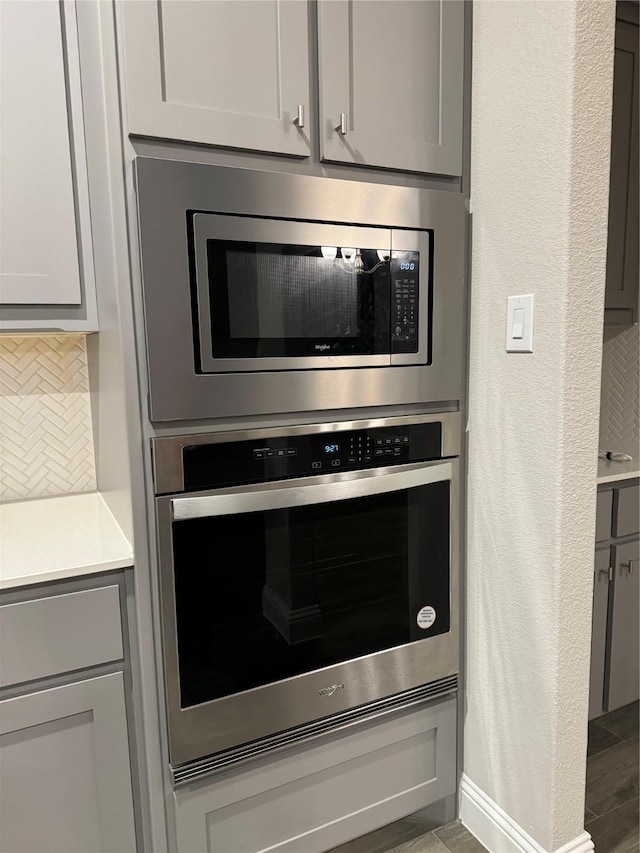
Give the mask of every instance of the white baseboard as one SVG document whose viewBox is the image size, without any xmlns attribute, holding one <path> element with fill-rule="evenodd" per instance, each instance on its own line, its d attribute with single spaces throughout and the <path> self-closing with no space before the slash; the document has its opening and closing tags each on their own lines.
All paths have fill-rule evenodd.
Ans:
<svg viewBox="0 0 640 853">
<path fill-rule="evenodd" d="M 473 781 L 463 774 L 460 785 L 460 818 L 462 823 L 480 842 L 491 853 L 548 853 L 497 804 L 480 789 Z M 585 831 L 576 838 L 552 853 L 589 853 L 595 849 L 590 834 Z"/>
</svg>

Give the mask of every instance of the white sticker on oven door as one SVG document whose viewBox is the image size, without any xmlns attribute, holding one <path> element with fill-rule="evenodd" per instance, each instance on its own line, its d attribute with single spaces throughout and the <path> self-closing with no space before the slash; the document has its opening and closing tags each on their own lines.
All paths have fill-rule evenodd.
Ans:
<svg viewBox="0 0 640 853">
<path fill-rule="evenodd" d="M 434 607 L 430 606 L 426 606 L 421 608 L 417 616 L 417 624 L 422 629 L 428 629 L 436 622 L 436 612 Z"/>
</svg>

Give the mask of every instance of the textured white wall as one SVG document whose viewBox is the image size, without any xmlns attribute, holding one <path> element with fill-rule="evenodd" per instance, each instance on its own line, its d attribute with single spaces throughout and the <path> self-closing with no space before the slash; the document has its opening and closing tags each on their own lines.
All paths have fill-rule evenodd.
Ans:
<svg viewBox="0 0 640 853">
<path fill-rule="evenodd" d="M 600 369 L 606 246 L 610 121 L 615 3 L 584 0 L 501 2 L 482 0 L 474 4 L 472 163 L 471 187 L 473 222 L 469 418 L 467 697 L 465 729 L 465 773 L 547 851 L 554 851 L 583 832 L 583 813 Z M 505 353 L 506 296 L 535 293 L 534 354 Z"/>
</svg>

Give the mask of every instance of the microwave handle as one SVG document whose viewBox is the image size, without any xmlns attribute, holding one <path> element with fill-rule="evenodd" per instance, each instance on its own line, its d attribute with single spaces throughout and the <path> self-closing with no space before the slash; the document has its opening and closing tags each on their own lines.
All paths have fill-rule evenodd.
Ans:
<svg viewBox="0 0 640 853">
<path fill-rule="evenodd" d="M 177 497 L 170 498 L 171 520 L 177 521 L 286 508 L 325 503 L 397 491 L 452 479 L 453 466 L 451 461 L 412 466 L 380 474 L 377 469 L 370 470 L 360 477 L 322 482 L 291 480 L 265 486 L 257 485 L 249 490 L 228 489 L 205 495 Z"/>
</svg>

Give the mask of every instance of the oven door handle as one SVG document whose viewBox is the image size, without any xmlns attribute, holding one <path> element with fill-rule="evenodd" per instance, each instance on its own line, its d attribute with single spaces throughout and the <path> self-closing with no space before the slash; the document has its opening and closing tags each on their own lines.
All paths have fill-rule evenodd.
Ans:
<svg viewBox="0 0 640 853">
<path fill-rule="evenodd" d="M 379 470 L 368 471 L 363 476 L 320 482 L 292 480 L 255 487 L 248 491 L 246 487 L 219 490 L 212 494 L 170 498 L 171 519 L 176 521 L 278 509 L 332 502 L 396 491 L 453 479 L 453 466 L 451 460 L 384 472 Z"/>
</svg>

